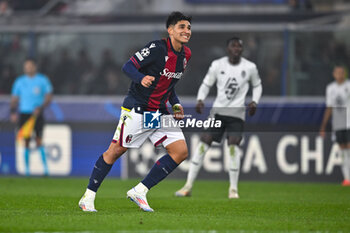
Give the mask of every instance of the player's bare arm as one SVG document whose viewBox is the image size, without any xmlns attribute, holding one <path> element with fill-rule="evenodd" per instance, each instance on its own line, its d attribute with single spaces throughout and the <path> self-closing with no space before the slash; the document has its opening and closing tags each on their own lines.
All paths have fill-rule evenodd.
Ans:
<svg viewBox="0 0 350 233">
<path fill-rule="evenodd" d="M 332 113 L 332 109 L 331 107 L 327 107 L 325 111 L 319 133 L 322 138 L 326 137 L 325 136 L 326 127 L 328 122 L 330 118 Z"/>
</svg>

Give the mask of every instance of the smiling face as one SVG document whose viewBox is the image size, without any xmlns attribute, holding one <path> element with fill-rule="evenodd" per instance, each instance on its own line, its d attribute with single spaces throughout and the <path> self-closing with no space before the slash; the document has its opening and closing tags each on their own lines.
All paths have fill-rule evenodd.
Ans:
<svg viewBox="0 0 350 233">
<path fill-rule="evenodd" d="M 190 40 L 191 34 L 191 24 L 189 21 L 185 20 L 180 20 L 174 25 L 170 25 L 168 28 L 169 37 L 171 38 L 173 45 L 174 49 L 179 46 L 180 46 L 181 48 L 182 44 L 186 43 Z"/>
<path fill-rule="evenodd" d="M 231 62 L 234 64 L 237 64 L 240 60 L 243 50 L 243 49 L 242 45 L 239 40 L 231 40 L 228 44 L 227 46 L 227 50 L 230 61 Z"/>
</svg>

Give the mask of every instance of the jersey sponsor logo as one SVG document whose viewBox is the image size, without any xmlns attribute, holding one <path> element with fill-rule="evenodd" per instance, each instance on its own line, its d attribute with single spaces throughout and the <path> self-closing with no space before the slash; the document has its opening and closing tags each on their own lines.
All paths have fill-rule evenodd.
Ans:
<svg viewBox="0 0 350 233">
<path fill-rule="evenodd" d="M 156 46 L 153 42 L 149 47 L 150 49 L 156 47 Z"/>
<path fill-rule="evenodd" d="M 140 60 L 138 61 L 143 61 L 144 59 L 142 55 L 141 56 L 140 52 L 137 52 L 135 53 L 136 57 Z"/>
<path fill-rule="evenodd" d="M 168 79 L 173 78 L 177 79 L 181 79 L 181 78 L 183 74 L 182 72 L 170 72 L 168 68 L 166 68 L 159 74 L 161 75 L 168 78 Z"/>
<path fill-rule="evenodd" d="M 148 48 L 144 48 L 141 50 L 141 54 L 144 58 L 145 57 L 149 56 L 150 52 L 150 49 Z"/>
</svg>

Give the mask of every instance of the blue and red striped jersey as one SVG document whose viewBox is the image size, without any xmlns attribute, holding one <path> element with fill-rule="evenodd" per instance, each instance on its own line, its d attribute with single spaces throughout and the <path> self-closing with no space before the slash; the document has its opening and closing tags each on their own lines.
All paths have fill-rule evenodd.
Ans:
<svg viewBox="0 0 350 233">
<path fill-rule="evenodd" d="M 158 108 L 161 113 L 168 113 L 166 104 L 170 98 L 170 104 L 174 105 L 178 100 L 174 88 L 175 84 L 182 78 L 184 71 L 191 56 L 191 51 L 188 47 L 184 46 L 180 52 L 175 51 L 172 46 L 170 38 L 150 42 L 143 48 L 135 53 L 124 66 L 131 62 L 138 70 L 136 73 L 128 72 L 123 67 L 123 71 L 133 80 L 129 88 L 128 93 L 123 102 L 123 107 L 130 109 L 134 108 L 143 111 L 156 111 Z M 142 78 L 147 75 L 154 76 L 155 79 L 149 88 L 143 87 L 141 83 Z"/>
</svg>

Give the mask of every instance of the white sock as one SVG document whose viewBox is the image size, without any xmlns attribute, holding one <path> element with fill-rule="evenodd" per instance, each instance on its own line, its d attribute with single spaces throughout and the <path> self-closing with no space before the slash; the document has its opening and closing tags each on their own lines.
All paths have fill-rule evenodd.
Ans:
<svg viewBox="0 0 350 233">
<path fill-rule="evenodd" d="M 87 188 L 85 193 L 84 196 L 90 199 L 93 199 L 94 200 L 96 196 L 96 192 L 93 191 Z"/>
<path fill-rule="evenodd" d="M 349 163 L 348 161 L 350 158 L 348 154 L 349 154 L 347 149 L 341 149 L 340 152 L 342 156 L 342 161 L 343 159 L 342 163 L 341 168 L 343 176 L 345 180 L 349 180 L 350 178 Z"/>
<path fill-rule="evenodd" d="M 137 191 L 135 192 L 142 193 L 147 194 L 147 193 L 149 190 L 144 184 L 140 182 L 139 184 L 134 187 L 134 189 Z"/>
<path fill-rule="evenodd" d="M 230 185 L 230 189 L 234 189 L 234 190 L 238 191 L 238 182 L 240 167 L 240 163 L 241 149 L 236 145 L 229 145 L 230 156 L 229 167 L 229 175 Z"/>
<path fill-rule="evenodd" d="M 185 186 L 188 189 L 192 189 L 193 184 L 198 174 L 201 167 L 202 167 L 204 156 L 209 148 L 211 148 L 206 143 L 202 142 L 201 141 L 195 150 L 195 152 L 192 157 L 188 174 L 187 179 Z"/>
</svg>

